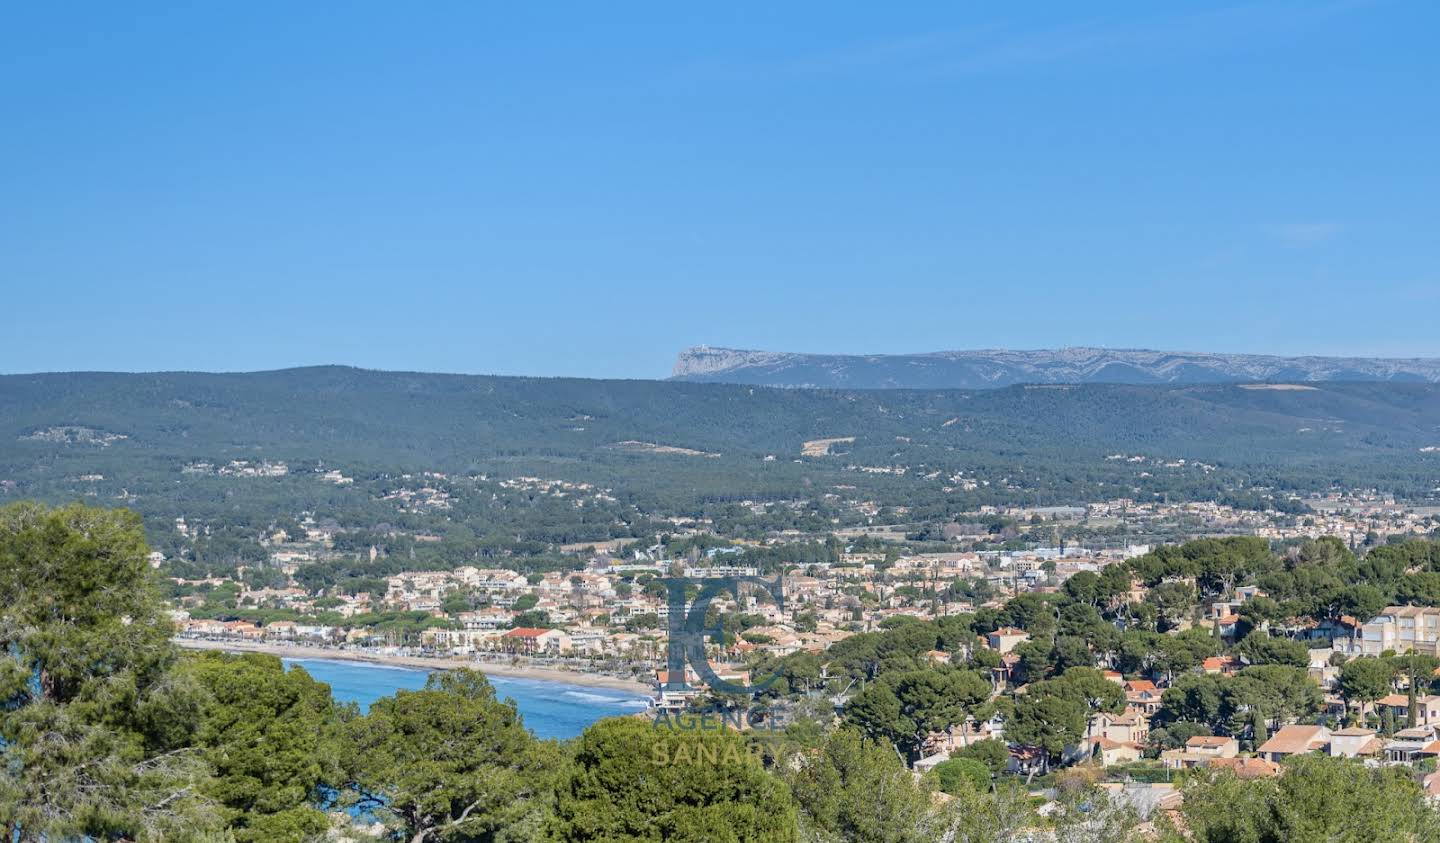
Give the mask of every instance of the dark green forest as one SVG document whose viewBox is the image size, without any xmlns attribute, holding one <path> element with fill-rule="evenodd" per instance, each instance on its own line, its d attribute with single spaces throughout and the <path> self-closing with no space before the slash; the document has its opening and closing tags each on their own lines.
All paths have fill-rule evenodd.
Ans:
<svg viewBox="0 0 1440 843">
<path fill-rule="evenodd" d="M 1220 385 L 1148 386 L 1020 386 L 996 390 L 856 391 L 777 389 L 719 384 L 418 374 L 321 367 L 244 374 L 49 374 L 0 376 L 0 496 L 70 499 L 89 492 L 140 497 L 129 503 L 146 512 L 146 497 L 177 497 L 197 482 L 180 472 L 186 461 L 282 460 L 301 470 L 340 467 L 372 473 L 428 470 L 506 476 L 530 474 L 603 483 L 652 508 L 692 507 L 708 501 L 813 496 L 819 487 L 844 484 L 891 502 L 1071 502 L 1123 494 L 1214 499 L 1241 486 L 1303 492 L 1343 485 L 1382 488 L 1412 498 L 1435 494 L 1440 470 L 1440 438 L 1440 385 L 1341 382 L 1289 389 Z M 1206 463 L 1205 469 L 1137 465 L 1105 458 L 1118 454 Z M 983 482 L 983 489 L 966 497 L 941 491 L 945 479 L 958 472 Z M 825 456 L 800 456 L 805 440 L 855 436 Z M 715 456 L 655 453 L 636 442 L 691 450 Z M 846 470 L 857 466 L 905 468 L 904 476 Z M 81 475 L 104 475 L 99 487 L 75 482 Z"/>
</svg>

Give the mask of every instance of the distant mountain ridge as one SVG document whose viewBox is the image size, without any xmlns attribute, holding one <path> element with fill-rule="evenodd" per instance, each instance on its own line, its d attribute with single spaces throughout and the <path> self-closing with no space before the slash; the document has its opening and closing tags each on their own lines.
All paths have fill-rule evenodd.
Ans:
<svg viewBox="0 0 1440 843">
<path fill-rule="evenodd" d="M 1374 487 L 1415 499 L 1440 496 L 1440 383 L 1018 385 L 991 389 L 815 390 L 669 381 L 534 378 L 390 372 L 326 366 L 254 373 L 61 373 L 0 376 L 0 505 L 15 499 L 120 501 L 168 524 L 202 506 L 234 518 L 232 495 L 247 496 L 252 507 L 360 494 L 319 480 L 321 469 L 374 479 L 425 472 L 564 479 L 614 490 L 620 499 L 684 501 L 684 506 L 808 497 L 837 488 L 872 500 L 888 494 L 910 506 L 954 506 L 959 494 L 971 505 L 1017 501 L 1035 504 L 1161 496 L 1213 500 L 1255 485 L 1299 491 Z M 288 474 L 242 477 L 217 473 L 232 462 L 286 464 Z M 366 495 L 356 506 L 386 508 Z M 569 508 L 562 497 L 546 505 Z"/>
<path fill-rule="evenodd" d="M 800 388 L 876 389 L 995 388 L 1025 383 L 1048 384 L 1120 383 L 1131 384 L 1364 381 L 1440 383 L 1440 359 L 1257 355 L 1076 347 L 1042 350 L 1013 350 L 991 349 L 891 355 L 837 355 L 793 353 L 697 346 L 680 352 L 670 378 L 698 382 L 717 382 Z"/>
</svg>

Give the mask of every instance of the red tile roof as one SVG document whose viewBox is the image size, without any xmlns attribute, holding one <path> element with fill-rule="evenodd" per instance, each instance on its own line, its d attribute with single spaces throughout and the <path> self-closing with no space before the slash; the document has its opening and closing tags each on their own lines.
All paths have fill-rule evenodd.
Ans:
<svg viewBox="0 0 1440 843">
<path fill-rule="evenodd" d="M 1322 735 L 1323 727 L 1302 725 L 1288 725 L 1283 727 L 1261 746 L 1257 749 L 1257 753 L 1277 753 L 1287 755 L 1301 754 L 1323 747 L 1327 741 Z"/>
<path fill-rule="evenodd" d="M 1227 769 L 1233 771 L 1238 778 L 1245 779 L 1274 776 L 1279 775 L 1282 769 L 1279 764 L 1258 758 L 1240 758 L 1216 758 L 1209 761 L 1207 766 L 1217 769 Z"/>
</svg>

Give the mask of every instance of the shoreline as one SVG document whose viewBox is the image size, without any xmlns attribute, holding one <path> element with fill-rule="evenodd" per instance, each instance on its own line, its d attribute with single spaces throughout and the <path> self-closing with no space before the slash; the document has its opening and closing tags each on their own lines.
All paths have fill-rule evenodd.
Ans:
<svg viewBox="0 0 1440 843">
<path fill-rule="evenodd" d="M 653 697 L 653 689 L 639 681 L 586 672 L 485 662 L 453 657 L 426 657 L 394 655 L 333 648 L 254 642 L 175 638 L 174 642 L 179 647 L 192 650 L 244 653 L 262 653 L 295 660 L 322 660 L 345 661 L 428 670 L 473 669 L 492 676 L 568 683 L 573 685 L 627 691 L 646 698 Z"/>
</svg>

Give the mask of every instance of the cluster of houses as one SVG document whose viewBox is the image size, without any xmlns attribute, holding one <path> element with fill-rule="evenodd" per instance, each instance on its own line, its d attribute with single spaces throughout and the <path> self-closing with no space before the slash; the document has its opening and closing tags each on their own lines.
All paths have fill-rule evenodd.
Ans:
<svg viewBox="0 0 1440 843">
<path fill-rule="evenodd" d="M 1332 729 L 1323 725 L 1287 724 L 1249 753 L 1242 754 L 1240 740 L 1226 735 L 1197 735 L 1187 738 L 1183 747 L 1161 751 L 1158 759 L 1165 768 L 1176 771 L 1200 768 L 1231 771 L 1241 779 L 1278 776 L 1283 772 L 1282 761 L 1295 755 L 1315 754 L 1354 759 L 1372 765 L 1419 765 L 1440 760 L 1440 696 L 1421 696 L 1420 722 L 1386 737 L 1373 728 L 1358 726 Z M 1098 712 L 1090 720 L 1085 738 L 1065 751 L 1067 761 L 1089 760 L 1104 767 L 1141 761 L 1149 736 L 1150 718 L 1158 708 L 1161 690 L 1148 680 L 1125 680 L 1110 671 L 1108 677 L 1124 686 L 1126 707 L 1121 713 Z M 927 772 L 959 750 L 981 740 L 1005 739 L 1003 722 L 998 716 L 984 722 L 969 721 L 944 732 L 932 734 L 924 747 L 927 754 L 913 766 L 917 775 Z M 1011 771 L 1023 773 L 1039 764 L 1038 750 L 1011 744 Z M 1178 806 L 1179 794 L 1169 785 L 1142 786 L 1156 801 L 1154 808 L 1166 809 Z M 1423 776 L 1422 785 L 1430 798 L 1440 802 L 1440 771 Z M 1402 712 L 1408 710 L 1408 698 L 1400 693 L 1380 700 L 1376 705 Z"/>
<path fill-rule="evenodd" d="M 1285 758 L 1310 753 L 1356 759 L 1371 765 L 1424 765 L 1427 770 L 1440 760 L 1440 695 L 1392 693 L 1373 702 L 1372 711 L 1392 722 L 1406 723 L 1414 711 L 1414 725 L 1386 734 L 1364 725 L 1333 729 L 1323 725 L 1287 723 L 1245 755 L 1237 738 L 1224 735 L 1190 736 L 1182 747 L 1162 751 L 1157 758 L 1164 767 L 1177 771 L 1196 768 L 1229 769 L 1242 778 L 1280 775 Z M 1440 655 L 1440 608 L 1390 606 L 1366 623 L 1337 624 L 1328 645 L 1311 651 L 1310 675 L 1326 693 L 1326 712 L 1339 721 L 1346 713 L 1345 702 L 1336 694 L 1338 674 L 1332 654 L 1377 656 L 1387 652 L 1409 652 Z M 1160 711 L 1165 687 L 1145 678 L 1126 679 L 1116 671 L 1104 671 L 1105 676 L 1122 687 L 1126 706 L 1120 713 L 1096 712 L 1089 721 L 1084 738 L 1063 753 L 1066 762 L 1088 760 L 1105 767 L 1142 761 L 1150 741 L 1151 719 Z M 915 767 L 918 774 L 930 770 L 959 750 L 981 740 L 1005 739 L 1004 722 L 998 716 L 982 723 L 971 719 L 948 730 L 931 734 Z M 1005 627 L 992 631 L 982 643 L 1001 655 L 1001 666 L 995 669 L 996 688 L 1003 687 L 1015 659 L 1013 650 L 1030 639 L 1023 630 Z M 1204 673 L 1232 675 L 1245 666 L 1233 655 L 1206 658 L 1198 669 Z M 1242 589 L 1236 600 L 1212 606 L 1208 614 L 1223 621 L 1231 620 L 1239 605 L 1260 592 Z M 1011 744 L 1012 770 L 1023 771 L 1036 762 L 1033 750 Z M 1426 792 L 1440 801 L 1440 772 L 1424 777 Z"/>
<path fill-rule="evenodd" d="M 200 638 L 287 642 L 334 646 L 393 647 L 445 656 L 504 654 L 517 657 L 623 659 L 651 670 L 665 661 L 671 596 L 652 581 L 680 574 L 693 580 L 754 576 L 760 572 L 737 562 L 739 546 L 717 547 L 674 560 L 659 545 L 574 548 L 577 570 L 528 575 L 507 569 L 464 566 L 453 570 L 409 571 L 386 578 L 384 593 L 316 594 L 299 587 L 241 589 L 237 603 L 242 608 L 293 610 L 297 615 L 341 617 L 339 622 L 274 621 L 266 624 L 190 618 L 183 605 L 174 614 L 182 635 Z M 972 612 L 978 607 L 962 597 L 936 598 L 934 584 L 961 581 L 983 586 L 985 605 L 994 607 L 1016 593 L 1055 591 L 1067 577 L 1149 552 L 1145 545 L 1092 549 L 1058 544 L 1021 551 L 961 551 L 903 555 L 873 551 L 846 552 L 835 564 L 816 563 L 793 569 L 783 577 L 784 605 L 756 591 L 716 600 L 716 609 L 746 614 L 748 626 L 725 650 L 713 670 L 724 680 L 747 684 L 743 660 L 754 653 L 782 656 L 801 651 L 822 652 L 851 634 L 878 629 L 897 616 L 925 617 Z M 1177 770 L 1204 766 L 1233 768 L 1240 776 L 1274 775 L 1287 755 L 1316 752 L 1382 763 L 1415 763 L 1440 756 L 1440 696 L 1420 696 L 1416 726 L 1386 736 L 1360 726 L 1332 731 L 1321 726 L 1285 725 L 1247 756 L 1233 737 L 1201 734 L 1159 756 L 1164 766 Z M 1344 619 L 1286 633 L 1311 640 L 1311 674 L 1323 689 L 1333 690 L 1338 674 L 1333 654 L 1348 657 L 1410 651 L 1440 656 L 1440 608 L 1390 607 L 1363 624 Z M 1105 766 L 1137 762 L 1144 754 L 1164 689 L 1149 679 L 1126 679 L 1113 671 L 1108 676 L 1123 687 L 1126 705 L 1121 713 L 1099 713 L 1089 722 L 1084 739 L 1065 753 L 1070 760 L 1093 759 Z M 993 511 L 1032 524 L 1080 519 L 1194 517 L 1248 524 L 1256 515 L 1206 503 L 1167 504 L 1114 501 L 1082 507 Z M 1347 536 L 1386 519 L 1424 527 L 1414 514 L 1381 500 L 1359 503 L 1340 499 L 1307 524 L 1264 527 L 1275 530 L 1345 529 Z M 998 717 L 982 723 L 971 721 L 930 737 L 916 770 L 924 770 L 975 741 L 1004 738 L 1004 722 Z M 1026 631 L 1004 626 L 977 642 L 1001 656 L 992 676 L 997 692 L 1010 688 Z M 1241 608 L 1260 591 L 1242 586 L 1233 598 L 1208 605 L 1200 622 L 1232 642 L 1242 629 Z M 399 641 L 358 619 L 384 610 L 428 613 L 440 621 L 411 638 Z M 688 671 L 682 678 L 656 671 L 656 706 L 679 711 L 707 690 L 703 678 Z M 446 498 L 438 485 L 393 493 L 406 506 L 444 507 Z M 289 573 L 312 558 L 310 549 L 275 549 L 272 564 Z M 339 525 L 307 518 L 300 523 L 308 541 L 328 541 Z M 1200 670 L 1229 675 L 1244 666 L 1232 656 L 1206 659 Z M 1375 703 L 1407 719 L 1409 699 L 1394 694 Z M 577 489 L 546 486 L 547 494 L 574 495 Z M 1138 582 L 1128 600 L 1147 596 Z M 947 663 L 951 654 L 935 652 L 932 661 Z M 1016 764 L 1025 765 L 1024 749 L 1016 747 Z M 180 520 L 176 528 L 186 534 L 192 529 Z"/>
<path fill-rule="evenodd" d="M 1334 536 L 1351 546 L 1358 546 L 1374 535 L 1412 534 L 1424 535 L 1436 528 L 1435 511 L 1409 505 L 1377 492 L 1348 491 L 1307 498 L 1308 513 L 1298 516 L 1272 511 L 1241 509 L 1210 501 L 1157 502 L 1120 499 L 1088 504 L 1083 517 L 1093 523 L 1111 521 L 1125 524 L 1137 531 L 1153 530 L 1167 524 L 1188 523 L 1195 525 L 1201 532 L 1215 534 L 1254 535 L 1278 541 Z"/>
</svg>

